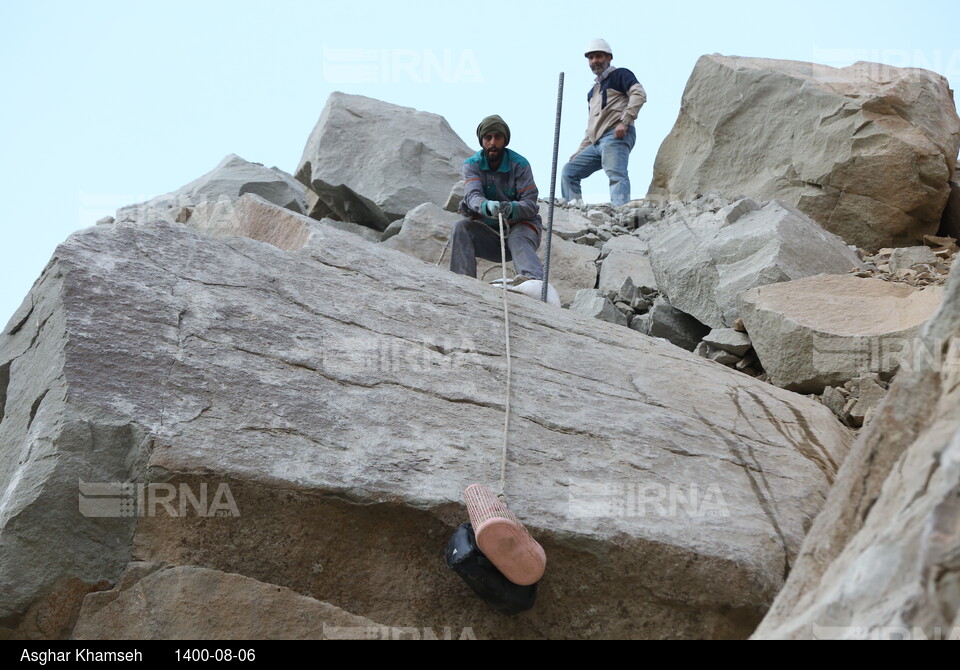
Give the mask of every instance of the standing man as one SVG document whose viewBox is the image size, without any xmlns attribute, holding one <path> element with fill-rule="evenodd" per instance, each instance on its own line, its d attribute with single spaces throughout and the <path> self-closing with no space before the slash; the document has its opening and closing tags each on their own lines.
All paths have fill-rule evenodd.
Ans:
<svg viewBox="0 0 960 670">
<path fill-rule="evenodd" d="M 465 161 L 462 170 L 465 194 L 457 212 L 467 217 L 454 224 L 451 235 L 451 271 L 461 274 L 477 277 L 477 257 L 496 262 L 501 262 L 499 215 L 503 216 L 506 233 L 506 261 L 512 260 L 516 271 L 515 285 L 527 279 L 543 280 L 543 268 L 537 253 L 542 233 L 542 221 L 539 213 L 538 192 L 529 162 L 522 156 L 506 147 L 510 140 L 510 129 L 499 115 L 484 118 L 476 130 L 481 150 Z"/>
<path fill-rule="evenodd" d="M 582 205 L 581 181 L 602 168 L 609 178 L 611 203 L 615 207 L 630 201 L 630 184 L 628 174 L 628 159 L 636 139 L 634 122 L 640 109 L 646 101 L 646 92 L 631 70 L 610 65 L 614 54 L 609 45 L 603 38 L 589 41 L 585 54 L 590 68 L 596 76 L 596 82 L 587 96 L 589 111 L 587 131 L 583 142 L 562 170 L 561 189 L 563 198 L 571 204 Z"/>
</svg>

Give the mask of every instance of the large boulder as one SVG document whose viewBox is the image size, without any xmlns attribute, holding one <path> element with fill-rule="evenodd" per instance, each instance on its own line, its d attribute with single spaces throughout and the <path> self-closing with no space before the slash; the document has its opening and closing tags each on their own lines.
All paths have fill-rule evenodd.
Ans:
<svg viewBox="0 0 960 670">
<path fill-rule="evenodd" d="M 744 291 L 761 286 L 819 274 L 843 274 L 858 266 L 861 259 L 838 237 L 825 231 L 814 221 L 794 208 L 781 202 L 761 204 L 747 198 L 724 206 L 722 199 L 711 206 L 707 203 L 694 202 L 659 223 L 650 239 L 650 257 L 659 290 L 667 295 L 672 305 L 713 328 L 732 327 L 738 315 L 737 296 Z"/>
<path fill-rule="evenodd" d="M 748 636 L 779 591 L 850 443 L 850 434 L 820 403 L 750 379 L 636 332 L 532 301 L 511 314 L 512 408 L 504 483 L 511 508 L 547 550 L 548 564 L 535 608 L 516 619 L 491 615 L 490 609 L 442 561 L 453 528 L 467 519 L 461 492 L 473 481 L 495 485 L 500 472 L 506 367 L 500 291 L 327 226 L 312 224 L 304 246 L 292 251 L 241 236 L 211 237 L 178 223 L 97 226 L 77 233 L 62 245 L 0 337 L 0 489 L 0 584 L 5 585 L 0 620 L 21 635 L 55 606 L 68 624 L 84 591 L 116 584 L 132 560 L 208 570 L 238 575 L 326 603 L 387 626 L 472 628 L 476 638 L 711 638 Z M 116 617 L 143 611 L 136 594 L 173 594 L 188 609 L 197 597 L 157 583 L 174 573 L 139 580 L 138 590 L 114 598 Z M 130 634 L 164 638 L 182 629 L 168 601 L 149 629 L 125 628 Z M 266 597 L 270 590 L 231 579 L 248 593 Z M 83 637 L 106 636 L 90 615 Z M 280 605 L 295 602 L 292 593 L 277 593 Z"/>
<path fill-rule="evenodd" d="M 758 639 L 864 638 L 869 639 L 960 639 L 960 274 L 951 277 L 940 311 L 921 329 L 916 350 L 903 367 L 846 460 L 824 508 L 811 528 L 798 560 L 776 602 L 753 636 Z"/>
<path fill-rule="evenodd" d="M 171 221 L 186 221 L 195 206 L 208 202 L 232 202 L 249 193 L 259 196 L 272 203 L 299 213 L 304 213 L 307 208 L 307 193 L 305 188 L 290 175 L 275 167 L 266 169 L 262 164 L 249 162 L 234 154 L 229 154 L 213 170 L 173 192 L 159 196 L 143 203 L 126 206 L 119 209 L 116 216 L 116 221 L 147 221 L 157 219 L 165 219 Z"/>
<path fill-rule="evenodd" d="M 316 192 L 322 205 L 319 215 L 345 219 L 383 230 L 389 222 L 401 218 L 410 210 L 428 201 L 442 207 L 446 204 L 452 188 L 460 178 L 463 161 L 474 153 L 452 129 L 442 116 L 361 96 L 334 92 L 330 96 L 307 142 L 297 168 L 296 178 Z"/>
<path fill-rule="evenodd" d="M 820 393 L 828 386 L 839 386 L 865 373 L 877 373 L 884 379 L 890 379 L 913 349 L 919 329 L 938 310 L 944 291 L 939 286 L 920 289 L 901 283 L 845 275 L 812 277 L 762 287 L 745 292 L 739 297 L 742 318 L 757 354 L 772 383 L 791 390 L 807 393 Z"/>
<path fill-rule="evenodd" d="M 699 59 L 685 89 L 677 123 L 662 145 L 655 162 L 650 195 L 679 201 L 715 190 L 730 198 L 745 195 L 761 200 L 779 199 L 799 209 L 848 242 L 867 249 L 920 243 L 926 234 L 935 234 L 950 192 L 949 185 L 960 146 L 960 122 L 947 79 L 927 70 L 862 63 L 843 68 L 789 61 L 709 55 Z"/>
</svg>

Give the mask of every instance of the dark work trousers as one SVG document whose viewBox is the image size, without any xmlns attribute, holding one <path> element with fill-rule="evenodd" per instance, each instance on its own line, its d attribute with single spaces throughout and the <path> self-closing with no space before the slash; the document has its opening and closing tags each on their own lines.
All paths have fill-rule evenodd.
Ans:
<svg viewBox="0 0 960 670">
<path fill-rule="evenodd" d="M 455 273 L 477 277 L 477 257 L 499 263 L 501 259 L 500 233 L 482 222 L 469 219 L 462 219 L 454 224 L 450 237 L 451 253 L 450 269 Z M 511 226 L 505 222 L 505 227 L 509 229 L 506 242 L 506 261 L 513 261 L 516 274 L 524 275 L 532 279 L 543 280 L 543 268 L 537 253 L 541 236 L 538 230 L 531 224 L 520 222 Z"/>
</svg>

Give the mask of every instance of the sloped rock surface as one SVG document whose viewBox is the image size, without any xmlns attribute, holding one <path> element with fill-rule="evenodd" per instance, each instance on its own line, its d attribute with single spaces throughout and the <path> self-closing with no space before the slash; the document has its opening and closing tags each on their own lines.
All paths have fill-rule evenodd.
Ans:
<svg viewBox="0 0 960 670">
<path fill-rule="evenodd" d="M 655 163 L 650 193 L 671 200 L 687 199 L 716 190 L 729 198 L 745 195 L 761 200 L 781 200 L 796 207 L 848 242 L 869 250 L 920 243 L 924 235 L 936 234 L 947 199 L 960 141 L 960 122 L 947 79 L 930 71 L 860 62 L 845 68 L 789 61 L 714 55 L 701 56 L 687 84 L 676 125 L 660 147 Z"/>
<path fill-rule="evenodd" d="M 535 609 L 512 620 L 496 617 L 442 562 L 443 549 L 454 528 L 466 518 L 461 491 L 472 482 L 495 486 L 502 437 L 505 367 L 499 291 L 326 226 L 314 225 L 303 247 L 291 251 L 243 237 L 211 238 L 176 223 L 88 228 L 65 241 L 0 340 L 0 369 L 6 410 L 0 425 L 0 583 L 7 585 L 3 625 L 15 630 L 30 604 L 60 596 L 59 585 L 69 578 L 96 590 L 117 581 L 131 559 L 210 569 L 276 585 L 389 626 L 473 628 L 477 637 L 743 637 L 750 633 L 781 586 L 848 446 L 849 432 L 819 403 L 773 388 L 636 333 L 531 301 L 512 316 L 513 396 L 506 483 L 510 506 L 546 548 L 550 560 Z M 145 486 L 145 503 L 129 498 L 128 516 L 91 515 L 78 506 L 78 483 L 127 482 Z M 227 515 L 192 504 L 205 487 L 229 492 Z"/>
</svg>

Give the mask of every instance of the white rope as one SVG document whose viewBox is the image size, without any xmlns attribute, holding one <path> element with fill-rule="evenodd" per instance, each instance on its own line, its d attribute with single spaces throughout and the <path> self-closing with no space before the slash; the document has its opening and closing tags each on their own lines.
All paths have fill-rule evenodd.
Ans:
<svg viewBox="0 0 960 670">
<path fill-rule="evenodd" d="M 450 244 L 450 239 L 448 239 L 442 251 L 440 256 L 435 264 L 436 265 L 440 265 L 445 255 L 446 251 Z"/>
<path fill-rule="evenodd" d="M 506 346 L 506 390 L 505 411 L 499 491 L 499 497 L 504 498 L 505 480 L 505 474 L 510 413 L 511 383 L 511 360 L 509 326 L 509 317 L 507 291 L 504 224 L 501 212 L 499 218 L 501 253 L 502 285 L 502 293 L 504 313 L 505 340 Z"/>
</svg>

